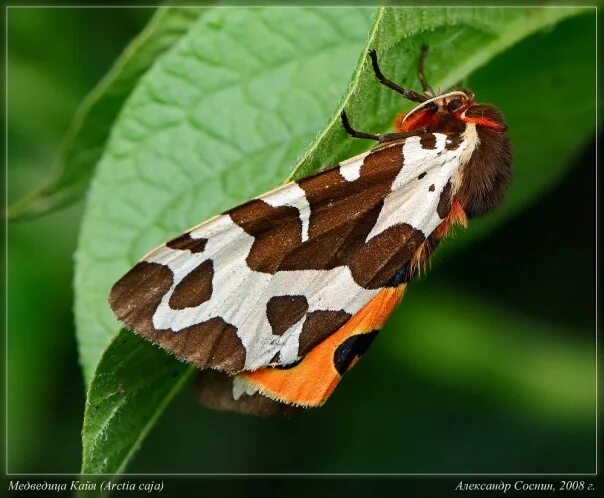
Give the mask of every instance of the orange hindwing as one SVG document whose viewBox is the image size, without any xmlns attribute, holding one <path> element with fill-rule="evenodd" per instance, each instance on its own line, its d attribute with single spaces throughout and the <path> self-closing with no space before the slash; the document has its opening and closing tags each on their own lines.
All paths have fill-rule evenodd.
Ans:
<svg viewBox="0 0 604 498">
<path fill-rule="evenodd" d="M 403 296 L 406 285 L 402 284 L 396 287 L 388 287 L 383 289 L 344 325 L 322 342 L 313 348 L 300 362 L 290 367 L 269 367 L 237 375 L 237 382 L 248 391 L 257 391 L 264 395 L 281 402 L 306 407 L 322 405 L 332 393 L 344 373 L 352 367 L 366 350 L 377 333 L 383 326 L 389 316 Z"/>
</svg>

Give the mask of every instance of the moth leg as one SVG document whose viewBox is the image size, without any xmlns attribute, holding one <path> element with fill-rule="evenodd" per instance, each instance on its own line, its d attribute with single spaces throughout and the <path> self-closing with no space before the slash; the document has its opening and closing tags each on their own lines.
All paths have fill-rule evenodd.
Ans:
<svg viewBox="0 0 604 498">
<path fill-rule="evenodd" d="M 371 59 L 372 65 L 373 70 L 379 82 L 393 90 L 402 95 L 406 98 L 412 101 L 420 103 L 425 101 L 428 98 L 412 90 L 407 89 L 403 88 L 385 77 L 382 73 L 380 69 L 378 64 L 376 51 L 372 49 L 368 52 Z"/>
<path fill-rule="evenodd" d="M 415 135 L 424 130 L 420 129 L 417 129 L 410 132 L 402 132 L 379 134 L 373 134 L 357 131 L 350 124 L 346 112 L 342 110 L 341 117 L 342 124 L 346 132 L 354 138 L 368 139 L 375 140 L 381 143 L 406 138 Z"/>
<path fill-rule="evenodd" d="M 417 135 L 428 131 L 424 128 L 419 128 L 412 131 L 406 132 L 401 132 L 387 133 L 378 135 L 379 142 L 383 143 L 402 139 Z"/>
<path fill-rule="evenodd" d="M 418 78 L 425 94 L 429 97 L 434 97 L 435 93 L 427 81 L 424 70 L 424 62 L 429 49 L 427 45 L 422 45 L 418 59 Z"/>
<path fill-rule="evenodd" d="M 346 112 L 342 110 L 341 117 L 341 121 L 344 128 L 347 133 L 354 138 L 369 139 L 378 141 L 380 140 L 380 136 L 376 134 L 372 134 L 358 131 L 353 128 L 352 127 L 349 122 Z"/>
</svg>

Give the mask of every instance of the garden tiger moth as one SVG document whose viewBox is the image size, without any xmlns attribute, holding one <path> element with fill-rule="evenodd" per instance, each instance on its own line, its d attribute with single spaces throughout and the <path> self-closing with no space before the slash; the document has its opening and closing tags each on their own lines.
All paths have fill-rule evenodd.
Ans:
<svg viewBox="0 0 604 498">
<path fill-rule="evenodd" d="M 423 49 L 419 61 L 419 78 L 425 94 L 402 88 L 382 75 L 375 51 L 368 53 L 378 81 L 418 104 L 413 110 L 395 119 L 395 132 L 379 135 L 356 131 L 342 112 L 342 126 L 354 138 L 377 140 L 377 147 L 302 180 L 289 183 L 200 224 L 150 252 L 113 286 L 109 299 L 113 311 L 126 327 L 201 370 L 196 387 L 197 397 L 207 406 L 255 414 L 288 413 L 299 407 L 321 406 L 329 397 L 344 373 L 358 361 L 403 295 L 407 284 L 415 277 L 451 226 L 494 209 L 501 202 L 510 178 L 511 148 L 502 114 L 492 105 L 476 103 L 473 93 L 464 89 L 436 95 L 426 82 L 422 63 L 427 50 Z"/>
</svg>

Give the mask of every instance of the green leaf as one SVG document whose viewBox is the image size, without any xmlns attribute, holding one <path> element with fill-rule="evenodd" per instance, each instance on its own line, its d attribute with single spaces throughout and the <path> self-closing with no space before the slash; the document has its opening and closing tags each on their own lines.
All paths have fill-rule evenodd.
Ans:
<svg viewBox="0 0 604 498">
<path fill-rule="evenodd" d="M 181 387 L 187 378 L 191 367 L 173 360 L 163 352 L 149 343 L 140 340 L 130 332 L 123 331 L 112 342 L 99 365 L 98 372 L 90 386 L 85 417 L 83 444 L 83 473 L 118 473 L 122 471 L 129 460 L 174 395 Z"/>
<path fill-rule="evenodd" d="M 90 192 L 76 256 L 75 308 L 81 359 L 86 378 L 90 378 L 101 353 L 119 326 L 107 304 L 107 295 L 112 283 L 147 251 L 172 236 L 208 217 L 264 191 L 283 180 L 297 157 L 325 123 L 345 88 L 371 25 L 372 9 L 300 9 L 292 19 L 290 8 L 216 9 L 206 13 L 142 79 L 116 123 Z"/>
<path fill-rule="evenodd" d="M 325 122 L 329 123 L 301 159 L 291 176 L 298 178 L 370 145 L 352 142 L 340 129 L 336 118 L 345 105 L 356 127 L 372 131 L 386 130 L 396 112 L 409 107 L 401 97 L 377 84 L 367 65 L 366 55 L 369 45 L 378 49 L 386 75 L 415 88 L 415 60 L 421 44 L 427 41 L 432 49 L 427 72 L 433 81 L 444 88 L 468 74 L 518 40 L 565 17 L 579 13 L 580 9 L 378 9 L 368 45 L 363 49 L 348 93 L 340 106 L 333 112 L 369 27 L 368 9 L 299 9 L 293 17 L 290 9 L 230 9 L 228 15 L 218 9 L 204 16 L 140 83 L 120 118 L 92 186 L 76 258 L 76 314 L 81 360 L 87 379 L 117 324 L 105 301 L 112 283 L 150 248 L 203 219 L 274 186 L 285 177 L 295 158 Z M 115 472 L 123 469 L 133 450 L 175 391 L 170 388 L 183 383 L 192 370 L 140 340 L 125 344 L 142 344 L 134 355 L 119 345 L 130 333 L 121 330 L 103 354 L 91 382 L 83 428 L 84 450 L 82 472 Z M 153 371 L 159 358 L 164 358 L 176 368 L 173 381 L 167 376 L 140 380 L 140 371 Z M 119 382 L 112 371 L 117 356 L 126 356 Z M 123 432 L 121 422 L 135 416 L 138 426 Z M 130 360 L 138 364 L 133 378 L 128 373 Z M 521 79 L 524 75 L 513 72 L 498 77 Z M 523 78 L 527 88 L 534 88 L 532 79 Z M 140 412 L 147 413 L 147 422 L 137 418 Z M 91 406 L 109 405 L 93 413 Z M 498 103 L 499 94 L 491 93 L 492 101 Z M 529 116 L 535 126 L 540 116 Z M 551 169 L 560 169 L 555 157 Z"/>
<path fill-rule="evenodd" d="M 129 44 L 108 73 L 82 102 L 72 121 L 53 165 L 54 171 L 51 178 L 42 186 L 9 207 L 7 216 L 10 221 L 30 218 L 42 215 L 72 203 L 83 197 L 94 172 L 94 168 L 101 155 L 115 119 L 120 109 L 142 74 L 179 38 L 187 31 L 190 26 L 202 13 L 204 9 L 178 8 L 160 8 L 156 13 L 144 30 Z"/>
<path fill-rule="evenodd" d="M 192 370 L 126 331 L 120 331 L 95 365 L 118 325 L 107 305 L 107 294 L 112 282 L 147 250 L 202 219 L 273 186 L 284 178 L 294 161 L 327 120 L 346 86 L 371 26 L 374 9 L 299 9 L 293 17 L 291 9 L 258 8 L 250 9 L 218 9 L 207 12 L 141 81 L 119 119 L 92 185 L 76 258 L 76 313 L 81 362 L 87 379 L 95 372 L 89 388 L 83 431 L 83 473 L 121 471 L 150 426 Z M 166 363 L 164 374 L 155 372 Z"/>
</svg>

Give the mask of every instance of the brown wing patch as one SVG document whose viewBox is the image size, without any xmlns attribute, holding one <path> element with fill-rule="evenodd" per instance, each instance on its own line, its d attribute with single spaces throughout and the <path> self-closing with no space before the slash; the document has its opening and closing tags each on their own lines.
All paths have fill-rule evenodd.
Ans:
<svg viewBox="0 0 604 498">
<path fill-rule="evenodd" d="M 435 149 L 436 147 L 436 136 L 432 133 L 424 133 L 420 135 L 420 146 L 424 149 Z"/>
<path fill-rule="evenodd" d="M 302 227 L 297 208 L 286 206 L 274 207 L 260 200 L 252 200 L 227 212 L 233 221 L 249 234 L 255 238 L 252 248 L 246 260 L 250 268 L 255 271 L 274 274 L 279 269 L 283 256 L 300 244 L 302 233 Z"/>
<path fill-rule="evenodd" d="M 327 270 L 348 264 L 351 257 L 362 248 L 367 235 L 376 222 L 383 203 L 380 199 L 377 204 L 364 212 L 360 212 L 355 219 L 347 221 L 343 219 L 335 222 L 340 224 L 330 228 L 319 234 L 317 229 L 307 242 L 292 249 L 283 259 L 280 270 L 303 270 L 308 269 Z M 311 211 L 311 231 L 313 226 L 313 219 L 322 216 Z M 334 222 L 327 219 L 329 213 L 325 213 L 325 223 Z"/>
<path fill-rule="evenodd" d="M 166 246 L 172 249 L 183 250 L 188 250 L 193 253 L 199 253 L 203 252 L 207 243 L 207 239 L 202 238 L 198 239 L 194 238 L 188 233 L 185 233 L 175 238 L 166 243 Z"/>
<path fill-rule="evenodd" d="M 451 203 L 452 187 L 450 180 L 444 187 L 439 200 L 437 207 L 437 212 L 440 218 L 445 219 L 449 212 L 451 207 Z"/>
<path fill-rule="evenodd" d="M 212 281 L 214 273 L 213 264 L 211 260 L 206 260 L 184 277 L 176 286 L 169 300 L 169 306 L 175 310 L 198 306 L 209 299 L 212 294 Z"/>
<path fill-rule="evenodd" d="M 266 314 L 274 335 L 281 335 L 290 327 L 304 317 L 308 309 L 308 300 L 303 296 L 277 296 L 271 298 L 268 302 L 266 308 Z"/>
<path fill-rule="evenodd" d="M 374 289 L 385 286 L 405 263 L 409 261 L 417 248 L 426 238 L 423 233 L 407 224 L 399 224 L 390 227 L 374 237 L 359 248 L 350 260 L 350 269 L 355 281 L 364 287 Z"/>
<path fill-rule="evenodd" d="M 199 323 L 175 332 L 168 330 L 159 331 L 151 334 L 143 334 L 149 339 L 179 357 L 184 359 L 200 368 L 210 367 L 233 373 L 240 371 L 244 368 L 245 360 L 245 350 L 241 340 L 238 336 L 236 327 L 226 322 L 220 316 L 204 322 Z"/>
<path fill-rule="evenodd" d="M 301 357 L 325 338 L 330 335 L 352 317 L 344 311 L 333 311 L 321 310 L 308 313 L 299 338 L 299 344 L 298 353 Z"/>
<path fill-rule="evenodd" d="M 352 182 L 345 181 L 339 174 L 338 170 L 332 170 L 300 181 L 299 185 L 305 191 L 311 210 L 309 233 L 310 239 L 316 239 L 331 232 L 346 233 L 346 227 L 357 220 L 359 216 L 370 211 L 381 203 L 390 191 L 393 182 L 403 165 L 404 160 L 401 145 L 375 150 L 365 158 L 360 170 L 360 177 Z M 372 227 L 364 227 L 368 234 Z"/>
<path fill-rule="evenodd" d="M 143 261 L 138 263 L 112 287 L 109 298 L 110 305 L 119 320 L 123 321 L 129 328 L 135 329 L 143 333 L 150 333 L 156 331 L 151 320 L 164 294 L 171 288 L 173 281 L 173 275 L 167 266 Z"/>
<path fill-rule="evenodd" d="M 453 134 L 447 137 L 445 144 L 445 149 L 449 151 L 456 150 L 460 146 L 463 141 L 463 137 L 462 134 Z"/>
</svg>

